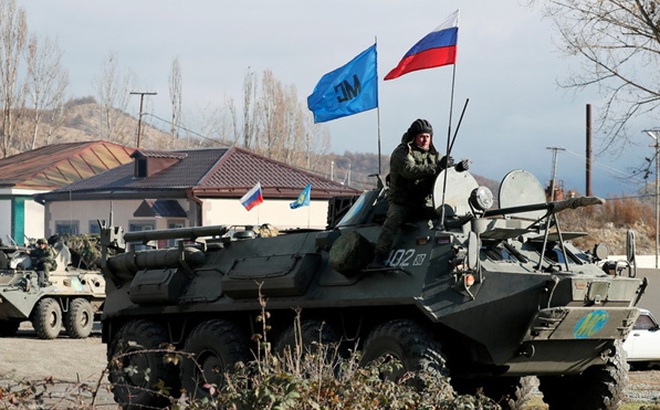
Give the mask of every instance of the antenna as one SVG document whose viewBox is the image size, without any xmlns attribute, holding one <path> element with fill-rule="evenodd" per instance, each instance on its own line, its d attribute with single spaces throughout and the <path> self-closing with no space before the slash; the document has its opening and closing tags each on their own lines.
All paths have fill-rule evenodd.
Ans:
<svg viewBox="0 0 660 410">
<path fill-rule="evenodd" d="M 552 173 L 551 180 L 551 194 L 550 201 L 554 201 L 555 199 L 556 176 L 556 172 L 558 155 L 558 151 L 565 151 L 565 148 L 561 147 L 547 147 L 545 148 L 553 151 Z"/>
</svg>

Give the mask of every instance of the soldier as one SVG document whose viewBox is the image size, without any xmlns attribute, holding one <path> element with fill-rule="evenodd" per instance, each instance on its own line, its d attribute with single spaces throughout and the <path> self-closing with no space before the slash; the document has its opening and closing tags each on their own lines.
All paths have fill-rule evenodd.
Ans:
<svg viewBox="0 0 660 410">
<path fill-rule="evenodd" d="M 36 264 L 36 270 L 38 277 L 38 283 L 40 287 L 46 287 L 49 283 L 49 271 L 57 269 L 57 264 L 54 251 L 47 243 L 46 239 L 41 238 L 37 240 L 37 248 L 30 251 L 30 255 Z"/>
<path fill-rule="evenodd" d="M 389 206 L 384 224 L 375 248 L 375 256 L 369 268 L 380 268 L 385 267 L 386 259 L 400 226 L 407 220 L 427 218 L 431 219 L 436 216 L 433 204 L 432 192 L 436 176 L 443 170 L 454 165 L 453 157 L 440 155 L 432 143 L 433 130 L 431 125 L 426 119 L 417 119 L 412 123 L 407 132 L 403 134 L 401 142 L 395 149 L 390 158 L 390 167 L 388 200 Z M 457 171 L 462 172 L 469 169 L 469 160 L 463 160 L 454 166 Z"/>
</svg>

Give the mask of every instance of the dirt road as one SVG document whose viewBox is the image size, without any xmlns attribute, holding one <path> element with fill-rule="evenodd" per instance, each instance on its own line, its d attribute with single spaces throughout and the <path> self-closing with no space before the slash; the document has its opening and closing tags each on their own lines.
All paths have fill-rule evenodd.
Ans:
<svg viewBox="0 0 660 410">
<path fill-rule="evenodd" d="M 18 400 L 15 404 L 19 407 L 44 408 L 71 408 L 84 407 L 94 400 L 95 408 L 112 409 L 118 408 L 113 400 L 104 370 L 106 366 L 106 346 L 101 341 L 100 327 L 96 326 L 90 338 L 82 339 L 70 339 L 62 333 L 58 339 L 52 340 L 38 339 L 28 322 L 24 322 L 15 337 L 7 338 L 0 338 L 0 389 L 5 390 L 0 398 L 0 402 Z M 43 403 L 35 403 L 32 399 L 24 403 L 18 399 L 21 391 L 27 391 L 34 388 L 37 393 L 43 393 Z"/>
<path fill-rule="evenodd" d="M 106 346 L 101 342 L 100 331 L 96 326 L 91 338 L 83 339 L 70 339 L 63 334 L 56 340 L 39 340 L 28 323 L 23 323 L 16 337 L 0 338 L 0 394 L 0 405 L 7 399 L 9 393 L 17 393 L 24 389 L 35 388 L 37 392 L 45 392 L 43 406 L 36 405 L 40 408 L 79 408 L 87 406 L 94 400 L 94 409 L 116 409 L 104 371 L 106 364 Z M 631 402 L 660 403 L 660 369 L 651 371 L 634 371 L 630 373 L 630 384 L 626 394 Z M 92 399 L 95 391 L 97 396 Z"/>
</svg>

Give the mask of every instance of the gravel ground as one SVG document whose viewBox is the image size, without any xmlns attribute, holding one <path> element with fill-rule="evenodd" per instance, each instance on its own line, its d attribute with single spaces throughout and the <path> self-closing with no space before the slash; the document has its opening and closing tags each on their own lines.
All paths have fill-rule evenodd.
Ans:
<svg viewBox="0 0 660 410">
<path fill-rule="evenodd" d="M 15 393 L 25 389 L 35 389 L 39 393 L 45 391 L 43 403 L 39 404 L 21 402 L 17 408 L 78 408 L 80 401 L 89 405 L 92 399 L 92 392 L 97 392 L 94 404 L 96 409 L 116 409 L 104 371 L 106 364 L 106 347 L 101 341 L 100 332 L 96 328 L 91 337 L 84 339 L 70 339 L 63 335 L 54 340 L 39 340 L 26 322 L 21 327 L 16 337 L 0 338 L 0 390 L 0 399 L 0 407 L 8 403 L 8 391 Z M 627 391 L 627 402 L 639 402 L 660 404 L 660 369 L 629 372 L 629 385 Z"/>
</svg>

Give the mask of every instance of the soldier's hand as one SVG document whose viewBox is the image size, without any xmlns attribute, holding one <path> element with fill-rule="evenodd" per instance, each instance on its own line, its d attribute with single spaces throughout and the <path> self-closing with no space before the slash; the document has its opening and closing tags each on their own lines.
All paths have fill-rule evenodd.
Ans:
<svg viewBox="0 0 660 410">
<path fill-rule="evenodd" d="M 444 156 L 440 159 L 439 164 L 441 170 L 447 169 L 448 168 L 454 166 L 454 159 L 450 156 Z"/>
<path fill-rule="evenodd" d="M 469 170 L 469 160 L 467 159 L 463 159 L 465 160 L 462 160 L 454 166 L 454 167 L 457 172 L 463 172 Z"/>
</svg>

